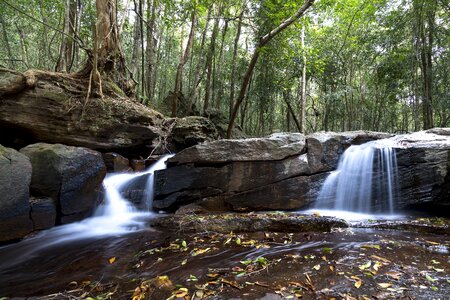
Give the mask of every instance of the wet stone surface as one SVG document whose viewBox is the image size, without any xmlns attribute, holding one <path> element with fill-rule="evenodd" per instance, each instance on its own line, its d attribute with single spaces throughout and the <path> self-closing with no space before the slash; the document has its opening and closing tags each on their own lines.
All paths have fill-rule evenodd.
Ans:
<svg viewBox="0 0 450 300">
<path fill-rule="evenodd" d="M 354 228 L 334 228 L 328 232 L 275 232 L 271 231 L 245 232 L 219 232 L 211 230 L 185 231 L 181 230 L 163 231 L 151 229 L 122 236 L 83 241 L 46 248 L 29 254 L 25 262 L 14 263 L 33 244 L 12 248 L 0 248 L 0 296 L 15 297 L 40 296 L 36 299 L 74 299 L 91 297 L 95 299 L 336 299 L 447 299 L 450 294 L 450 261 L 448 251 L 450 244 L 449 234 L 387 229 Z M 427 218 L 417 222 L 433 224 Z M 5 258 L 10 261 L 9 267 L 5 266 Z"/>
</svg>

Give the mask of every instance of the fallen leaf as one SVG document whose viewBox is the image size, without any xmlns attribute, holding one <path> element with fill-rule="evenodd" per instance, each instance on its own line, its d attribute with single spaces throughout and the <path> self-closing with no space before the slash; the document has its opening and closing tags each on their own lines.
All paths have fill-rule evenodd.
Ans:
<svg viewBox="0 0 450 300">
<path fill-rule="evenodd" d="M 360 288 L 361 284 L 362 286 L 362 281 L 356 281 L 354 285 L 356 288 Z"/>
<path fill-rule="evenodd" d="M 385 274 L 390 277 L 396 280 L 400 280 L 401 273 L 400 272 L 392 271 L 388 271 L 390 272 L 386 272 Z"/>
<path fill-rule="evenodd" d="M 236 245 L 241 245 L 241 240 L 238 236 L 238 239 L 237 237 L 235 241 Z"/>
<path fill-rule="evenodd" d="M 377 250 L 381 249 L 381 246 L 376 244 L 367 244 L 360 246 L 363 248 L 368 248 L 377 249 Z"/>
<path fill-rule="evenodd" d="M 178 298 L 182 298 L 186 296 L 189 292 L 187 288 L 179 288 L 178 290 L 174 292 L 175 297 Z"/>
<path fill-rule="evenodd" d="M 333 273 L 335 269 L 334 266 L 329 266 L 329 268 Z"/>
<path fill-rule="evenodd" d="M 361 270 L 364 270 L 370 268 L 372 263 L 373 262 L 369 261 L 364 264 L 359 266 L 360 271 Z"/>
<path fill-rule="evenodd" d="M 433 278 L 427 274 L 426 276 L 425 274 L 426 279 L 431 282 L 434 282 L 438 280 L 434 278 Z"/>
<path fill-rule="evenodd" d="M 387 288 L 392 286 L 392 284 L 390 283 L 378 283 L 379 286 L 383 288 Z"/>
<path fill-rule="evenodd" d="M 229 281 L 225 279 L 221 279 L 221 282 L 225 284 L 240 290 L 242 288 L 235 282 Z"/>
<path fill-rule="evenodd" d="M 313 269 L 318 271 L 318 269 L 319 271 L 321 267 L 318 263 L 318 265 L 313 266 Z"/>
<path fill-rule="evenodd" d="M 390 263 L 390 259 L 389 261 L 388 259 L 375 255 L 370 256 L 375 259 L 381 260 L 382 261 L 386 263 Z"/>
<path fill-rule="evenodd" d="M 108 260 L 109 264 L 113 264 L 116 260 L 116 257 L 110 257 Z"/>
<path fill-rule="evenodd" d="M 430 241 L 426 240 L 425 242 L 432 245 L 440 245 L 440 243 L 432 241 Z"/>
</svg>

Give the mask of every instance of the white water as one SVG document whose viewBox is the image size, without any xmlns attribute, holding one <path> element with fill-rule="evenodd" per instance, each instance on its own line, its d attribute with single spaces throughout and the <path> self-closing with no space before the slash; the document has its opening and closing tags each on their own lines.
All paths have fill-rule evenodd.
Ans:
<svg viewBox="0 0 450 300">
<path fill-rule="evenodd" d="M 174 155 L 167 155 L 154 164 L 148 169 L 142 172 L 132 173 L 108 174 L 103 183 L 105 188 L 105 201 L 96 210 L 93 216 L 79 222 L 54 227 L 48 230 L 42 231 L 34 237 L 26 239 L 20 243 L 8 245 L 0 249 L 0 250 L 11 258 L 0 262 L 0 270 L 22 262 L 34 257 L 38 256 L 40 251 L 50 247 L 78 240 L 93 239 L 103 237 L 121 235 L 145 228 L 146 222 L 153 214 L 150 210 L 140 211 L 135 208 L 132 204 L 121 196 L 121 190 L 134 179 L 140 176 L 148 174 L 147 187 L 150 187 L 145 196 L 146 206 L 151 208 L 153 197 L 153 175 L 156 170 L 164 169 L 166 160 Z M 21 252 L 19 256 L 15 253 Z"/>
<path fill-rule="evenodd" d="M 350 146 L 344 153 L 340 159 L 337 170 L 331 173 L 324 182 L 316 202 L 315 209 L 332 209 L 336 211 L 343 211 L 367 214 L 380 213 L 394 214 L 395 201 L 397 190 L 397 179 L 395 175 L 397 171 L 397 167 L 395 151 L 391 146 L 391 140 L 380 140 L 356 146 Z"/>
</svg>

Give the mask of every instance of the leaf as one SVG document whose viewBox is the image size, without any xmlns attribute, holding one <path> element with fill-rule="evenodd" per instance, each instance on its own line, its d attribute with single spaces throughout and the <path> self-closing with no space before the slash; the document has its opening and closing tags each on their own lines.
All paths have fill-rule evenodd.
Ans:
<svg viewBox="0 0 450 300">
<path fill-rule="evenodd" d="M 386 263 L 390 263 L 390 259 L 389 261 L 388 259 L 375 255 L 370 256 L 375 259 L 381 260 L 382 261 Z"/>
<path fill-rule="evenodd" d="M 185 259 L 181 262 L 181 266 L 185 265 L 187 263 L 187 259 Z"/>
<path fill-rule="evenodd" d="M 191 253 L 192 256 L 196 256 L 207 252 L 211 250 L 211 248 L 207 247 L 209 248 L 201 249 L 194 249 Z"/>
<path fill-rule="evenodd" d="M 113 264 L 116 260 L 116 257 L 110 257 L 108 260 L 109 264 Z"/>
<path fill-rule="evenodd" d="M 318 271 L 318 269 L 319 271 L 321 267 L 318 263 L 317 265 L 313 266 L 313 269 Z"/>
<path fill-rule="evenodd" d="M 229 281 L 225 279 L 221 279 L 221 282 L 235 288 L 240 290 L 241 288 L 237 283 L 233 281 Z"/>
<path fill-rule="evenodd" d="M 245 261 L 240 261 L 241 264 L 248 265 L 254 262 L 251 260 L 243 260 Z"/>
<path fill-rule="evenodd" d="M 434 271 L 439 272 L 444 272 L 445 270 L 441 268 L 432 267 Z"/>
<path fill-rule="evenodd" d="M 364 270 L 370 268 L 372 263 L 370 260 L 364 264 L 359 266 L 360 271 L 361 270 Z"/>
<path fill-rule="evenodd" d="M 186 241 L 183 240 L 181 244 L 182 247 L 185 248 L 187 247 L 187 245 Z"/>
<path fill-rule="evenodd" d="M 354 285 L 356 288 L 360 288 L 361 284 L 362 286 L 362 281 L 356 281 Z"/>
<path fill-rule="evenodd" d="M 425 276 L 428 281 L 433 282 L 437 281 L 437 279 L 433 278 L 427 274 Z"/>
<path fill-rule="evenodd" d="M 178 298 L 182 298 L 186 296 L 189 292 L 187 288 L 179 288 L 178 290 L 174 292 L 175 297 Z"/>
<path fill-rule="evenodd" d="M 334 266 L 329 266 L 329 268 L 333 273 L 335 269 Z"/>
<path fill-rule="evenodd" d="M 430 261 L 434 264 L 440 264 L 440 262 L 433 259 L 433 260 Z"/>
<path fill-rule="evenodd" d="M 241 245 L 241 240 L 238 236 L 235 241 L 236 245 Z"/>
<path fill-rule="evenodd" d="M 381 246 L 376 244 L 365 244 L 360 247 L 365 248 L 370 248 L 380 250 L 381 248 Z"/>
<path fill-rule="evenodd" d="M 332 250 L 334 249 L 326 247 L 321 250 L 325 253 L 332 253 Z"/>
<path fill-rule="evenodd" d="M 388 271 L 390 272 L 386 272 L 386 275 L 396 280 L 400 280 L 401 273 L 400 272 L 392 271 Z"/>
<path fill-rule="evenodd" d="M 378 287 L 379 286 L 383 288 L 387 288 L 392 286 L 392 284 L 390 283 L 378 283 Z"/>
<path fill-rule="evenodd" d="M 432 245 L 440 245 L 440 243 L 432 241 L 430 241 L 426 240 L 425 242 Z"/>
</svg>

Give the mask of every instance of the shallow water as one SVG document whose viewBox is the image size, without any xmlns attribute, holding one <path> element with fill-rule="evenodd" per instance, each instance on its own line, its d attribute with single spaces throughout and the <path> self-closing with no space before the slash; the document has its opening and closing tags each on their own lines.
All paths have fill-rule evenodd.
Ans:
<svg viewBox="0 0 450 300">
<path fill-rule="evenodd" d="M 141 231 L 111 236 L 98 236 L 80 240 L 69 240 L 39 249 L 39 242 L 45 243 L 45 237 L 41 240 L 35 238 L 0 248 L 0 296 L 40 296 L 72 290 L 78 296 L 87 291 L 94 296 L 110 292 L 114 294 L 113 299 L 130 299 L 133 290 L 142 282 L 166 274 L 174 285 L 178 284 L 189 289 L 192 295 L 197 289 L 196 285 L 207 285 L 207 290 L 211 292 L 211 299 L 259 299 L 268 294 L 274 299 L 283 295 L 294 295 L 293 282 L 304 283 L 308 273 L 315 290 L 300 288 L 304 299 L 327 299 L 344 295 L 377 295 L 383 299 L 410 296 L 414 299 L 443 299 L 450 294 L 450 263 L 448 253 L 450 239 L 449 235 L 422 234 L 404 231 L 353 228 L 326 233 L 298 233 L 292 234 L 265 232 L 246 234 L 221 234 L 210 232 L 190 234 L 160 232 L 149 228 Z M 267 259 L 268 265 L 240 275 L 236 270 L 249 268 L 241 263 L 247 261 L 255 261 L 260 257 Z M 172 290 L 154 289 L 151 299 L 166 299 L 171 295 Z M 361 279 L 362 285 L 356 289 L 353 277 Z M 380 287 L 379 283 L 391 283 L 390 290 Z M 210 279 L 211 272 L 219 274 L 219 279 Z M 92 282 L 103 288 L 97 291 L 92 286 Z M 371 267 L 363 270 L 359 267 L 367 265 L 370 260 Z M 222 282 L 234 282 L 239 288 Z M 376 263 L 381 265 L 377 271 L 373 269 Z"/>
</svg>

